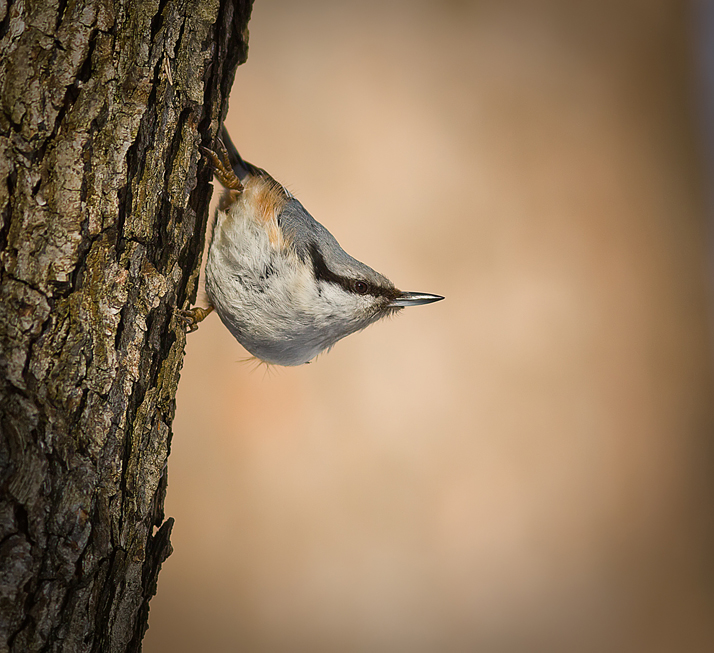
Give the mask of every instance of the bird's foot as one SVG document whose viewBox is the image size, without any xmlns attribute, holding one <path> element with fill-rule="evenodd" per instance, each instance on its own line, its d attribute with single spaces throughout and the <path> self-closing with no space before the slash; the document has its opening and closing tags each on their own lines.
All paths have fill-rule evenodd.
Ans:
<svg viewBox="0 0 714 653">
<path fill-rule="evenodd" d="M 188 333 L 196 331 L 198 328 L 198 324 L 202 321 L 214 310 L 214 306 L 209 306 L 208 308 L 196 307 L 187 310 L 181 309 L 176 309 L 176 314 L 180 322 L 182 322 Z"/>
<path fill-rule="evenodd" d="M 219 137 L 215 141 L 218 152 L 208 148 L 201 147 L 203 154 L 209 158 L 213 165 L 214 171 L 214 175 L 225 188 L 238 194 L 242 192 L 243 186 L 240 180 L 232 168 L 230 162 L 227 149 Z"/>
</svg>

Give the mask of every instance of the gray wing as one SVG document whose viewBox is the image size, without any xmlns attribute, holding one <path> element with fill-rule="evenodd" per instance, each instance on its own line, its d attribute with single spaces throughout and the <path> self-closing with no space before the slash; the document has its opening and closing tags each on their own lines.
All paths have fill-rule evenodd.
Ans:
<svg viewBox="0 0 714 653">
<path fill-rule="evenodd" d="M 312 217 L 297 199 L 291 198 L 288 202 L 278 218 L 280 226 L 287 237 L 293 244 L 298 255 L 304 260 L 309 260 L 313 246 L 317 248 L 331 272 L 347 278 L 361 278 L 383 287 L 392 287 L 393 285 L 387 278 L 351 256 L 343 250 L 332 234 L 321 224 Z"/>
</svg>

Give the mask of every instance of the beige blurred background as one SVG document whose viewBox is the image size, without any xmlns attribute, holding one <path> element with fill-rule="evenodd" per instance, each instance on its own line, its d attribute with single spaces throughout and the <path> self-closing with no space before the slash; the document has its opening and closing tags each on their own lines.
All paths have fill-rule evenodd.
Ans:
<svg viewBox="0 0 714 653">
<path fill-rule="evenodd" d="M 144 649 L 148 653 L 216 652 L 667 652 L 714 652 L 714 498 L 711 463 L 714 405 L 706 294 L 705 225 L 693 99 L 686 3 L 660 0 L 319 2 L 256 0 L 250 28 L 250 57 L 237 74 L 227 126 L 244 156 L 287 185 L 350 253 L 389 276 L 402 289 L 444 294 L 447 301 L 413 309 L 348 338 L 307 367 L 268 370 L 239 362 L 248 356 L 213 315 L 189 338 L 172 443 L 166 514 L 176 517 L 172 553 L 161 574 Z"/>
</svg>

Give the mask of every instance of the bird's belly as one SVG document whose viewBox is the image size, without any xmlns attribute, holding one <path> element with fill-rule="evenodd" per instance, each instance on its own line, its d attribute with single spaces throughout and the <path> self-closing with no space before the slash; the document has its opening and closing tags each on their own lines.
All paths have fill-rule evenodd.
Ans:
<svg viewBox="0 0 714 653">
<path fill-rule="evenodd" d="M 270 234 L 248 214 L 233 210 L 228 214 L 219 210 L 206 264 L 206 292 L 222 321 L 235 337 L 251 354 L 264 361 L 284 365 L 299 365 L 312 359 L 326 346 L 321 343 L 309 309 L 314 303 L 314 287 L 307 268 L 289 247 L 276 247 Z"/>
</svg>

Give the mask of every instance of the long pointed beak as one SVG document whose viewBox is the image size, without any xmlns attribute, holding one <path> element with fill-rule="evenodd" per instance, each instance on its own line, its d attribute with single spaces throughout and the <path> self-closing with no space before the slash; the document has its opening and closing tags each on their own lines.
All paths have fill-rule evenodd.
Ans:
<svg viewBox="0 0 714 653">
<path fill-rule="evenodd" d="M 438 295 L 425 293 L 411 292 L 401 292 L 399 296 L 390 303 L 390 306 L 395 307 L 404 307 L 421 305 L 436 302 L 444 299 L 444 297 Z"/>
</svg>

